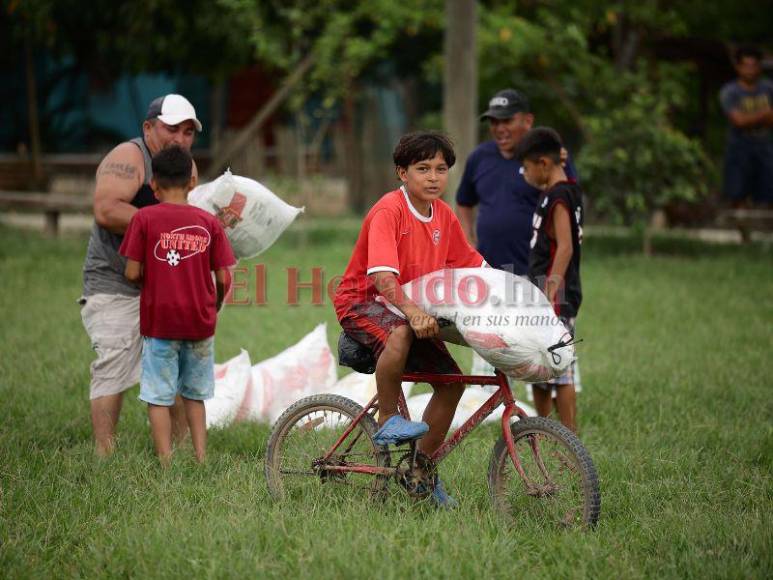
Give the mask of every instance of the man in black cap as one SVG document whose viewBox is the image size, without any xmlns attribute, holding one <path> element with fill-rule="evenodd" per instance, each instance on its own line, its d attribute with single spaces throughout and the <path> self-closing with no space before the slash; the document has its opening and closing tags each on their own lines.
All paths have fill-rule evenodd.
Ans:
<svg viewBox="0 0 773 580">
<path fill-rule="evenodd" d="M 142 129 L 142 136 L 120 144 L 107 154 L 97 169 L 93 208 L 95 219 L 83 268 L 84 290 L 80 300 L 82 321 L 98 357 L 91 363 L 91 382 L 90 387 L 91 415 L 97 455 L 109 455 L 114 447 L 115 432 L 123 400 L 123 392 L 136 384 L 140 376 L 141 337 L 139 330 L 139 287 L 128 282 L 124 276 L 126 261 L 118 252 L 125 231 L 133 215 L 142 207 L 158 203 L 150 186 L 152 156 L 168 146 L 175 145 L 190 151 L 195 135 L 203 129 L 191 103 L 182 95 L 170 94 L 151 101 Z M 180 403 L 174 423 L 179 438 L 185 433 L 185 417 Z M 192 174 L 197 175 L 195 163 Z"/>
<path fill-rule="evenodd" d="M 481 120 L 488 120 L 493 139 L 478 146 L 468 158 L 456 197 L 458 216 L 468 238 L 491 266 L 507 270 L 519 275 L 526 275 L 528 271 L 529 246 L 531 231 L 531 222 L 540 192 L 526 182 L 521 171 L 521 165 L 515 158 L 516 149 L 521 139 L 533 126 L 534 118 L 525 95 L 513 89 L 500 90 L 489 102 L 488 110 L 481 115 Z M 565 168 L 567 176 L 572 179 L 577 176 L 570 161 Z M 478 211 L 476 224 L 476 207 Z"/>
<path fill-rule="evenodd" d="M 523 276 L 528 275 L 528 269 L 532 221 L 540 191 L 526 182 L 520 162 L 515 157 L 517 148 L 524 135 L 532 128 L 534 121 L 527 97 L 516 89 L 505 89 L 497 93 L 488 103 L 488 108 L 481 116 L 481 121 L 488 120 L 493 139 L 478 146 L 467 159 L 464 172 L 456 196 L 457 214 L 468 239 L 478 250 L 489 265 Z M 474 352 L 472 374 L 488 374 L 493 372 L 493 368 Z M 571 161 L 566 160 L 565 172 L 570 181 L 577 177 Z M 581 390 L 579 375 L 574 384 L 577 392 Z M 562 162 L 566 157 L 566 151 L 562 150 Z"/>
</svg>

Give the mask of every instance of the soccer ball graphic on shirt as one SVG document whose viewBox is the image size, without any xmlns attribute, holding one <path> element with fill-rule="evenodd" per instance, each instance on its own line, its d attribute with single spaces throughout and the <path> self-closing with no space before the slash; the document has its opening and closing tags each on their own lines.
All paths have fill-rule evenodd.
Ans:
<svg viewBox="0 0 773 580">
<path fill-rule="evenodd" d="M 180 254 L 176 250 L 172 249 L 167 252 L 166 256 L 166 260 L 169 265 L 174 266 L 179 265 L 181 258 Z"/>
<path fill-rule="evenodd" d="M 188 259 L 198 254 L 206 252 L 211 242 L 211 235 L 205 226 L 191 225 L 177 228 L 171 231 L 159 233 L 159 238 L 154 247 L 153 254 L 156 259 L 174 268 L 178 266 Z"/>
</svg>

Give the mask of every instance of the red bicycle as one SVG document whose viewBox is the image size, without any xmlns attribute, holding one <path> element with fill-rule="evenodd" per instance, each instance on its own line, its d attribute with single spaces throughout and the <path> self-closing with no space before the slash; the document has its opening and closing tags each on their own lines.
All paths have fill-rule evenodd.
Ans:
<svg viewBox="0 0 773 580">
<path fill-rule="evenodd" d="M 375 416 L 378 411 L 377 395 L 364 407 L 345 397 L 325 393 L 304 398 L 287 409 L 274 425 L 267 448 L 265 471 L 270 492 L 275 499 L 305 496 L 321 486 L 364 487 L 374 496 L 383 496 L 391 480 L 415 499 L 427 498 L 432 492 L 437 480 L 437 467 L 464 438 L 500 405 L 505 404 L 501 421 L 502 435 L 494 446 L 488 468 L 488 484 L 494 509 L 508 519 L 529 518 L 552 521 L 559 526 L 589 528 L 596 524 L 600 511 L 600 494 L 597 474 L 590 455 L 575 434 L 556 421 L 541 417 L 530 417 L 517 405 L 505 375 L 498 371 L 495 376 L 447 375 L 407 372 L 402 380 L 435 384 L 497 385 L 499 389 L 429 457 L 418 451 L 415 442 L 398 447 L 381 447 L 372 442 L 378 428 Z M 376 366 L 369 352 L 343 333 L 339 342 L 340 363 L 362 372 L 373 372 Z M 403 392 L 398 399 L 400 414 L 411 419 Z"/>
</svg>

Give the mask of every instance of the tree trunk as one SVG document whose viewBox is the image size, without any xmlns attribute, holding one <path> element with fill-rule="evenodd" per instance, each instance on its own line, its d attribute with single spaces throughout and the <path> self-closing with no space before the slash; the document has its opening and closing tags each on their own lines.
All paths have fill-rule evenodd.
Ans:
<svg viewBox="0 0 773 580">
<path fill-rule="evenodd" d="M 307 183 L 307 149 L 306 145 L 307 123 L 305 112 L 301 109 L 296 116 L 295 128 L 296 138 L 296 175 L 301 201 L 307 212 L 311 210 L 310 189 Z M 307 228 L 302 228 L 300 236 L 300 249 L 305 250 L 308 245 L 308 232 Z"/>
<path fill-rule="evenodd" d="M 653 247 L 652 245 L 654 229 L 652 224 L 649 220 L 644 226 L 642 230 L 642 251 L 645 257 L 651 257 L 653 254 Z"/>
<path fill-rule="evenodd" d="M 354 84 L 350 84 L 349 90 L 346 91 L 346 96 L 344 100 L 343 116 L 344 144 L 349 206 L 356 214 L 363 215 L 366 209 L 366 198 L 364 190 L 364 177 L 362 167 L 362 155 L 359 146 L 360 141 L 358 137 L 356 109 L 356 98 L 357 90 Z"/>
<path fill-rule="evenodd" d="M 478 108 L 478 79 L 476 45 L 476 35 L 477 13 L 475 0 L 445 0 L 446 26 L 444 45 L 445 66 L 444 71 L 443 116 L 445 130 L 454 141 L 459 169 L 450 173 L 447 191 L 450 198 L 454 196 L 461 177 L 464 164 L 477 142 Z"/>
<path fill-rule="evenodd" d="M 27 99 L 28 122 L 32 167 L 33 181 L 32 190 L 40 191 L 44 186 L 44 179 L 42 163 L 41 143 L 37 99 L 37 93 L 35 73 L 34 59 L 31 40 L 28 36 L 25 40 L 25 56 Z"/>
<path fill-rule="evenodd" d="M 630 22 L 624 13 L 618 13 L 612 35 L 614 61 L 616 70 L 621 71 L 631 70 L 634 66 L 639 47 L 640 33 Z"/>
<path fill-rule="evenodd" d="M 223 149 L 213 160 L 206 173 L 205 180 L 210 180 L 214 177 L 228 164 L 230 160 L 249 144 L 253 136 L 284 101 L 289 95 L 291 90 L 303 77 L 309 70 L 313 63 L 312 55 L 307 55 L 298 65 L 294 71 L 284 79 L 280 87 L 267 103 L 260 109 L 256 113 L 250 121 Z"/>
<path fill-rule="evenodd" d="M 209 133 L 210 139 L 210 143 L 209 147 L 211 156 L 214 158 L 218 157 L 222 147 L 223 141 L 223 135 L 225 124 L 225 98 L 226 94 L 224 81 L 218 80 L 212 87 L 210 93 L 210 107 L 211 111 Z"/>
</svg>

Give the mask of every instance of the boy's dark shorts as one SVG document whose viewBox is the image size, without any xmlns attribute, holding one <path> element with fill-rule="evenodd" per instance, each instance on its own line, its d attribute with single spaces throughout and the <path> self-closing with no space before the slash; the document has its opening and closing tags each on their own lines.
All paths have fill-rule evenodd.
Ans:
<svg viewBox="0 0 773 580">
<path fill-rule="evenodd" d="M 390 334 L 396 327 L 408 325 L 408 321 L 396 315 L 383 305 L 377 302 L 354 305 L 340 321 L 343 330 L 352 338 L 372 351 L 374 357 L 377 361 L 385 347 Z M 411 347 L 406 365 L 405 372 L 414 372 L 444 374 L 461 374 L 461 370 L 448 351 L 444 343 L 438 339 L 415 339 Z"/>
</svg>

